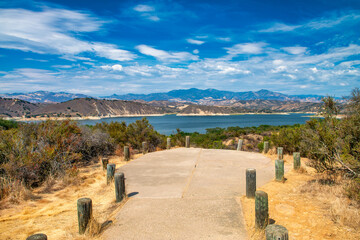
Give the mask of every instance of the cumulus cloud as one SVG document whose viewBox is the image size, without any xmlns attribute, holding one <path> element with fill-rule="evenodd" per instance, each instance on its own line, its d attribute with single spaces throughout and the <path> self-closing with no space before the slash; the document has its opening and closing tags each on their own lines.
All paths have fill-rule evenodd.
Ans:
<svg viewBox="0 0 360 240">
<path fill-rule="evenodd" d="M 329 16 L 317 18 L 297 25 L 290 25 L 283 23 L 278 22 L 272 23 L 273 24 L 269 27 L 259 30 L 259 32 L 269 33 L 280 32 L 289 32 L 297 29 L 308 30 L 316 30 L 335 27 L 341 24 L 349 22 L 353 23 L 359 21 L 360 21 L 360 14 L 357 12 L 347 12 L 340 14 L 333 14 Z"/>
<path fill-rule="evenodd" d="M 304 47 L 296 46 L 294 47 L 287 47 L 281 48 L 284 50 L 289 53 L 294 54 L 301 54 L 306 52 L 307 48 L 308 47 Z"/>
<path fill-rule="evenodd" d="M 204 41 L 193 39 L 186 39 L 187 42 L 191 44 L 201 45 L 205 43 Z"/>
<path fill-rule="evenodd" d="M 82 12 L 51 8 L 46 8 L 39 12 L 22 9 L 0 9 L 0 48 L 14 49 L 24 51 L 28 51 L 43 54 L 53 54 L 62 55 L 69 58 L 79 57 L 78 54 L 89 52 L 101 57 L 121 61 L 134 59 L 137 56 L 126 50 L 118 49 L 116 45 L 98 42 L 91 42 L 83 40 L 77 37 L 77 33 L 82 33 L 99 31 L 105 22 L 87 13 Z"/>
<path fill-rule="evenodd" d="M 231 40 L 231 38 L 229 37 L 219 37 L 215 39 L 226 42 L 230 42 Z"/>
<path fill-rule="evenodd" d="M 141 4 L 140 4 L 134 7 L 134 9 L 135 11 L 140 12 L 151 12 L 155 11 L 155 8 L 152 6 Z"/>
<path fill-rule="evenodd" d="M 198 60 L 198 56 L 192 54 L 187 52 L 170 52 L 162 50 L 156 49 L 152 47 L 145 45 L 139 45 L 135 47 L 140 51 L 138 52 L 140 52 L 145 55 L 152 56 L 161 61 L 177 62 L 181 61 L 185 61 Z"/>
<path fill-rule="evenodd" d="M 104 65 L 100 67 L 105 70 L 121 71 L 123 70 L 123 69 L 122 65 L 118 64 L 114 64 L 116 65 Z"/>
<path fill-rule="evenodd" d="M 259 42 L 255 43 L 245 43 L 237 44 L 229 48 L 224 48 L 226 49 L 228 54 L 232 56 L 234 56 L 242 54 L 259 54 L 263 52 L 263 47 L 267 45 L 267 44 L 262 42 Z"/>
<path fill-rule="evenodd" d="M 271 27 L 259 30 L 259 32 L 269 33 L 278 32 L 285 32 L 292 31 L 302 26 L 300 25 L 289 25 L 282 23 L 273 23 L 273 25 Z"/>
<path fill-rule="evenodd" d="M 155 7 L 149 5 L 139 4 L 134 7 L 133 10 L 139 13 L 141 17 L 142 17 L 148 20 L 156 22 L 161 20 L 160 19 L 156 14 L 155 9 Z"/>
</svg>

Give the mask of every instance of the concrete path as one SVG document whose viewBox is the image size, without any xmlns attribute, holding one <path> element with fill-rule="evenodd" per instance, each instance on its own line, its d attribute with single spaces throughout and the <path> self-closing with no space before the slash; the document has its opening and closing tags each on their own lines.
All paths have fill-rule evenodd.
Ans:
<svg viewBox="0 0 360 240">
<path fill-rule="evenodd" d="M 129 163 L 117 170 L 125 173 L 126 181 L 126 190 L 130 198 L 118 214 L 112 226 L 104 232 L 103 238 L 111 240 L 124 239 L 155 240 L 213 239 L 246 239 L 246 234 L 241 206 L 237 198 L 245 193 L 245 168 L 257 168 L 257 185 L 260 186 L 274 178 L 274 165 L 271 160 L 260 154 L 239 151 L 225 150 L 215 150 L 192 148 L 180 148 L 171 150 L 150 153 Z"/>
</svg>

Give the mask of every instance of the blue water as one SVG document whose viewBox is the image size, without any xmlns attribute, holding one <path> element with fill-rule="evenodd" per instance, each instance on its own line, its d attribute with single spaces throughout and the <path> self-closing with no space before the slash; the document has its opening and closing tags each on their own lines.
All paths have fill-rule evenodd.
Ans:
<svg viewBox="0 0 360 240">
<path fill-rule="evenodd" d="M 169 135 L 176 132 L 177 127 L 178 128 L 185 132 L 194 132 L 205 133 L 207 128 L 213 128 L 217 127 L 226 128 L 231 126 L 248 127 L 263 125 L 284 125 L 303 124 L 310 119 L 311 114 L 293 114 L 285 115 L 275 114 L 253 115 L 250 114 L 246 115 L 213 116 L 178 116 L 174 115 L 154 116 L 146 117 L 156 130 L 162 134 Z M 98 120 L 82 120 L 78 123 L 92 125 L 102 122 L 120 121 L 118 122 L 124 121 L 128 124 L 142 119 L 142 117 L 119 117 L 115 118 L 106 118 Z"/>
</svg>

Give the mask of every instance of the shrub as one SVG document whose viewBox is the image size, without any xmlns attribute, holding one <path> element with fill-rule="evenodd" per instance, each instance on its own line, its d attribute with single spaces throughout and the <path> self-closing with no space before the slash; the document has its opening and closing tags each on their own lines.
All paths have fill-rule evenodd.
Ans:
<svg viewBox="0 0 360 240">
<path fill-rule="evenodd" d="M 285 153 L 286 153 L 290 154 L 294 152 L 296 152 L 300 150 L 301 135 L 302 127 L 298 126 L 295 127 L 283 128 L 278 132 L 276 132 L 272 133 L 270 139 L 273 144 L 277 147 L 283 147 L 284 154 Z"/>
<path fill-rule="evenodd" d="M 8 120 L 0 119 L 0 130 L 1 128 L 6 130 L 10 129 L 19 127 L 18 126 L 18 123 L 14 121 L 10 120 Z"/>
<path fill-rule="evenodd" d="M 165 142 L 164 141 L 165 136 L 161 136 L 158 132 L 154 130 L 153 126 L 151 125 L 150 124 L 146 118 L 141 119 L 143 120 L 137 120 L 136 122 L 129 124 L 129 125 L 126 132 L 128 141 L 132 147 L 137 149 L 141 149 L 142 145 L 142 142 L 146 141 L 148 144 L 149 149 L 153 151 L 155 150 L 157 146 L 162 145 L 160 144 Z"/>
</svg>

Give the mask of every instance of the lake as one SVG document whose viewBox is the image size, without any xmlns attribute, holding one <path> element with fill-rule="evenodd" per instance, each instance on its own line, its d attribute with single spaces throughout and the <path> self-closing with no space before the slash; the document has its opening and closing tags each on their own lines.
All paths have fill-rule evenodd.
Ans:
<svg viewBox="0 0 360 240">
<path fill-rule="evenodd" d="M 156 130 L 162 134 L 169 135 L 176 132 L 177 127 L 178 128 L 185 132 L 194 132 L 205 133 L 207 128 L 213 128 L 217 127 L 226 128 L 231 126 L 248 127 L 263 125 L 284 125 L 303 124 L 313 116 L 312 114 L 299 114 L 296 113 L 292 114 L 255 114 L 212 116 L 178 116 L 174 115 L 154 116 L 146 117 Z M 100 122 L 123 121 L 127 124 L 143 119 L 141 117 L 118 117 L 114 118 L 107 118 L 96 120 L 80 120 L 79 123 L 84 124 L 93 125 Z"/>
</svg>

